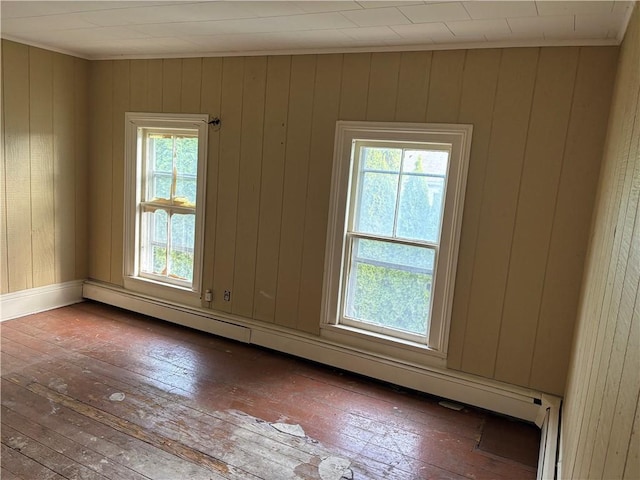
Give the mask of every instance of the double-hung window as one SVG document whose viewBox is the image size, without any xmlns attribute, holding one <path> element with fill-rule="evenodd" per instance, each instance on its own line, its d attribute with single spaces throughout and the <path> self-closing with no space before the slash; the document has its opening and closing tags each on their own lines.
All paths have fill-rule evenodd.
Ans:
<svg viewBox="0 0 640 480">
<path fill-rule="evenodd" d="M 204 181 L 205 177 L 208 115 L 147 114 L 126 113 L 126 174 L 127 178 L 125 208 L 125 281 L 143 288 L 168 287 L 186 294 L 198 295 L 201 288 L 201 274 L 204 216 Z"/>
<path fill-rule="evenodd" d="M 445 355 L 465 186 L 471 133 L 471 127 L 458 125 L 394 124 L 365 122 L 338 122 L 337 129 L 324 287 L 323 318 L 324 325 L 388 340 L 421 345 L 441 356 Z"/>
</svg>

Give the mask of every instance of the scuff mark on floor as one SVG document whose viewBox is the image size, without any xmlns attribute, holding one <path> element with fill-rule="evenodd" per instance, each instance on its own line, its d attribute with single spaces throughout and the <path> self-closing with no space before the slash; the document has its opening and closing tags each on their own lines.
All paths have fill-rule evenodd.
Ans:
<svg viewBox="0 0 640 480">
<path fill-rule="evenodd" d="M 13 437 L 13 436 L 8 439 L 7 446 L 15 450 L 20 451 L 25 448 L 28 444 L 27 440 L 23 437 L 19 436 L 17 437 Z"/>
<path fill-rule="evenodd" d="M 66 394 L 67 392 L 68 385 L 65 383 L 63 379 L 59 378 L 54 378 L 48 383 L 49 388 L 56 390 L 59 393 Z"/>
<path fill-rule="evenodd" d="M 281 432 L 297 437 L 301 438 L 305 438 L 306 434 L 301 426 L 297 424 L 275 423 L 271 423 L 270 425 L 277 430 Z"/>
<path fill-rule="evenodd" d="M 117 393 L 114 393 L 109 396 L 109 400 L 113 401 L 117 401 L 119 402 L 124 400 L 125 398 L 125 394 L 120 392 L 115 392 Z"/>
</svg>

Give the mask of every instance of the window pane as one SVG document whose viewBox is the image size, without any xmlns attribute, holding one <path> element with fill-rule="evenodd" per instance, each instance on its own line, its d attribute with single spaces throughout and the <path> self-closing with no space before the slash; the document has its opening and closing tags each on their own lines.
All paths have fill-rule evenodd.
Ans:
<svg viewBox="0 0 640 480">
<path fill-rule="evenodd" d="M 445 180 L 448 166 L 449 153 L 445 151 L 417 150 L 406 150 L 403 159 L 403 167 L 396 233 L 397 237 L 426 241 L 435 243 L 439 241 Z"/>
<path fill-rule="evenodd" d="M 422 335 L 426 335 L 431 298 L 431 290 L 435 252 L 428 248 L 393 244 L 385 242 L 355 239 L 353 256 L 349 274 L 349 285 L 345 307 L 345 315 L 367 323 L 410 332 Z M 401 259 L 405 264 L 412 255 L 418 262 L 412 266 L 395 264 L 386 260 Z M 381 254 L 379 258 L 373 258 L 374 249 Z"/>
<path fill-rule="evenodd" d="M 153 270 L 147 273 L 153 273 L 159 275 L 165 275 L 167 270 L 167 251 L 165 247 L 154 245 L 152 247 L 152 264 Z"/>
<path fill-rule="evenodd" d="M 433 264 L 435 255 L 432 249 L 408 245 L 396 244 L 383 241 L 354 238 L 353 256 L 359 260 L 365 261 L 369 260 L 371 261 L 384 262 L 401 266 L 433 271 Z"/>
<path fill-rule="evenodd" d="M 421 173 L 439 176 L 446 176 L 448 166 L 449 152 L 445 151 L 419 150 L 406 150 L 403 160 L 403 172 L 408 173 Z"/>
<path fill-rule="evenodd" d="M 191 282 L 193 275 L 195 220 L 195 214 L 174 214 L 171 218 L 171 238 L 172 242 L 170 256 L 170 276 Z"/>
<path fill-rule="evenodd" d="M 153 189 L 150 195 L 150 199 L 160 199 L 158 198 L 166 199 L 170 199 L 171 180 L 172 178 L 170 174 L 153 174 Z"/>
<path fill-rule="evenodd" d="M 396 233 L 397 237 L 426 241 L 435 243 L 439 242 L 444 186 L 444 178 L 427 176 L 403 175 L 401 183 L 401 189 Z"/>
<path fill-rule="evenodd" d="M 155 171 L 159 171 L 171 173 L 172 171 L 173 157 L 173 139 L 169 136 L 164 136 L 151 134 L 149 138 L 148 149 L 149 147 L 149 156 L 152 161 L 151 164 L 151 168 Z"/>
<path fill-rule="evenodd" d="M 166 272 L 166 250 L 168 218 L 167 212 L 162 210 L 144 212 L 142 218 L 142 232 L 140 249 L 141 251 L 141 271 L 146 273 L 163 274 Z"/>
<path fill-rule="evenodd" d="M 152 232 L 153 232 L 153 236 L 151 240 L 154 243 L 159 243 L 166 244 L 167 240 L 167 221 L 168 215 L 166 211 L 162 210 L 156 210 L 151 217 L 151 221 L 153 225 Z"/>
<path fill-rule="evenodd" d="M 196 203 L 196 193 L 197 185 L 195 177 L 187 178 L 179 176 L 178 175 L 176 183 L 176 197 L 174 200 L 176 204 L 187 206 L 194 207 Z"/>
<path fill-rule="evenodd" d="M 360 150 L 362 168 L 365 170 L 380 170 L 398 173 L 400 169 L 400 164 L 402 156 L 402 149 L 398 148 L 365 147 L 363 146 Z"/>
<path fill-rule="evenodd" d="M 359 202 L 357 209 L 354 228 L 357 232 L 388 236 L 392 236 L 393 232 L 398 182 L 398 174 L 364 172 L 361 182 L 362 183 Z"/>
<path fill-rule="evenodd" d="M 198 138 L 190 137 L 176 137 L 176 166 L 177 174 L 182 175 L 186 174 L 193 175 L 197 175 Z"/>
</svg>

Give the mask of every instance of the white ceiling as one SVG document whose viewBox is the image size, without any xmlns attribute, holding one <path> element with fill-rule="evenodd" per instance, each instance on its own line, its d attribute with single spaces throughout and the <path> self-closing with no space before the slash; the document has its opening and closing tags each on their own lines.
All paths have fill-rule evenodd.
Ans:
<svg viewBox="0 0 640 480">
<path fill-rule="evenodd" d="M 191 56 L 348 51 L 371 51 L 513 46 L 618 44 L 622 39 L 633 5 L 631 1 L 556 1 L 549 0 L 489 1 L 173 1 L 9 1 L 1 0 L 1 37 L 92 59 Z"/>
</svg>

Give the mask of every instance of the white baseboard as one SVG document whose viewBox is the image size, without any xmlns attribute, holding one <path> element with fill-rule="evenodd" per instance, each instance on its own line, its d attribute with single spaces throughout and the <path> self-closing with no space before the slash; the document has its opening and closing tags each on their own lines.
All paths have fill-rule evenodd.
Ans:
<svg viewBox="0 0 640 480">
<path fill-rule="evenodd" d="M 83 287 L 83 280 L 77 280 L 68 282 L 29 289 L 7 294 L 0 296 L 0 321 L 4 321 L 23 316 L 53 309 L 83 301 L 82 291 Z"/>
<path fill-rule="evenodd" d="M 381 356 L 371 352 L 341 344 L 302 332 L 220 312 L 171 304 L 163 300 L 131 292 L 119 287 L 92 281 L 84 283 L 83 296 L 87 298 L 243 342 L 254 344 L 395 384 L 532 422 L 538 417 L 541 408 L 542 394 L 531 390 L 444 368 L 435 368 Z"/>
</svg>

